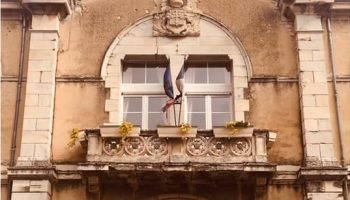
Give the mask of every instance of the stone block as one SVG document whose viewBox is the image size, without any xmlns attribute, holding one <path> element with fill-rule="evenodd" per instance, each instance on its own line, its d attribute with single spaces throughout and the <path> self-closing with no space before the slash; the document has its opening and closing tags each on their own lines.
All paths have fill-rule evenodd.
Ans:
<svg viewBox="0 0 350 200">
<path fill-rule="evenodd" d="M 298 15 L 297 14 L 295 23 L 296 25 L 296 30 L 299 31 L 322 31 L 321 17 L 317 15 Z"/>
<path fill-rule="evenodd" d="M 331 142 L 333 140 L 332 136 L 333 137 L 331 132 L 306 132 L 305 135 L 306 143 L 309 144 L 319 144 Z"/>
<path fill-rule="evenodd" d="M 305 119 L 304 121 L 304 125 L 305 131 L 318 131 L 318 121 L 313 119 Z"/>
<path fill-rule="evenodd" d="M 53 30 L 58 31 L 59 29 L 59 20 L 58 15 L 32 15 L 32 29 L 35 30 Z"/>
<path fill-rule="evenodd" d="M 300 61 L 300 71 L 304 72 L 309 71 L 320 71 L 324 72 L 326 68 L 325 67 L 325 62 L 321 61 Z"/>
<path fill-rule="evenodd" d="M 37 106 L 39 102 L 39 96 L 35 94 L 29 94 L 25 96 L 25 106 Z"/>
<path fill-rule="evenodd" d="M 54 90 L 54 86 L 53 84 L 45 83 L 28 83 L 26 93 L 29 94 L 52 94 Z"/>
<path fill-rule="evenodd" d="M 320 144 L 321 157 L 324 158 L 334 158 L 334 153 L 333 142 L 332 140 L 330 141 L 326 141 L 330 143 L 331 144 Z M 330 132 L 329 134 L 331 134 Z"/>
<path fill-rule="evenodd" d="M 114 49 L 113 53 L 122 54 L 136 54 L 141 55 L 145 54 L 146 51 L 148 55 L 149 54 L 152 54 L 161 53 L 156 51 L 158 51 L 160 47 L 154 46 L 148 46 L 150 45 L 144 46 L 133 46 L 119 45 Z M 165 47 L 164 45 L 163 48 Z"/>
<path fill-rule="evenodd" d="M 50 158 L 50 144 L 35 144 L 34 159 L 37 160 L 49 160 Z"/>
<path fill-rule="evenodd" d="M 37 119 L 26 119 L 26 117 L 23 121 L 23 130 L 28 131 L 32 130 L 36 130 L 36 127 Z"/>
<path fill-rule="evenodd" d="M 301 101 L 302 106 L 306 107 L 311 106 L 316 106 L 315 95 L 303 95 L 302 98 L 302 103 Z"/>
<path fill-rule="evenodd" d="M 235 77 L 234 82 L 234 87 L 244 88 L 248 88 L 248 82 L 247 77 Z"/>
<path fill-rule="evenodd" d="M 50 71 L 52 71 L 54 67 L 53 61 L 52 61 L 48 59 L 43 59 L 45 60 L 32 60 L 28 61 L 28 71 L 31 72 Z"/>
<path fill-rule="evenodd" d="M 307 72 L 301 72 L 300 75 L 300 81 L 303 83 L 313 83 L 314 81 L 314 77 L 313 72 L 309 71 Z"/>
<path fill-rule="evenodd" d="M 34 180 L 30 181 L 30 192 L 46 192 L 50 194 L 51 194 L 51 184 L 49 180 Z"/>
<path fill-rule="evenodd" d="M 51 130 L 51 120 L 47 118 L 48 119 L 37 119 L 37 123 L 36 130 L 40 130 L 47 131 Z"/>
<path fill-rule="evenodd" d="M 319 106 L 329 106 L 328 95 L 315 95 L 316 99 L 316 105 Z"/>
<path fill-rule="evenodd" d="M 235 87 L 234 89 L 234 93 L 235 99 L 244 99 L 244 88 L 237 88 Z"/>
<path fill-rule="evenodd" d="M 39 106 L 51 106 L 52 102 L 52 98 L 50 97 L 53 95 L 39 95 Z"/>
<path fill-rule="evenodd" d="M 40 82 L 41 72 L 29 72 L 27 78 L 27 82 L 30 83 L 38 83 Z"/>
<path fill-rule="evenodd" d="M 120 74 L 121 68 L 120 66 L 110 64 L 109 62 L 107 65 L 107 72 L 108 76 L 115 76 Z"/>
<path fill-rule="evenodd" d="M 50 50 L 54 51 L 57 50 L 57 41 L 41 40 L 31 40 L 30 43 L 30 49 L 33 50 L 40 50 L 38 49 L 45 50 Z"/>
<path fill-rule="evenodd" d="M 29 192 L 30 186 L 30 181 L 28 180 L 13 180 L 12 187 L 12 192 Z"/>
<path fill-rule="evenodd" d="M 241 53 L 240 52 L 236 54 L 231 54 L 228 56 L 232 59 L 233 65 L 234 66 L 245 66 L 246 64 L 243 57 Z"/>
<path fill-rule="evenodd" d="M 105 81 L 105 86 L 106 88 L 110 88 L 119 87 L 119 85 L 121 82 L 122 81 L 120 77 L 114 76 L 108 76 Z"/>
<path fill-rule="evenodd" d="M 343 200 L 343 197 L 342 193 L 307 193 L 307 199 L 310 200 Z"/>
<path fill-rule="evenodd" d="M 29 53 L 29 60 L 39 60 L 52 59 L 56 57 L 57 55 L 57 51 L 47 50 L 30 50 Z"/>
<path fill-rule="evenodd" d="M 21 144 L 20 151 L 20 156 L 23 157 L 28 157 L 32 158 L 34 155 L 35 144 Z"/>
<path fill-rule="evenodd" d="M 249 111 L 249 100 L 235 100 L 234 103 L 235 107 L 235 111 Z"/>
<path fill-rule="evenodd" d="M 321 50 L 325 49 L 323 47 L 323 40 L 313 40 L 309 41 L 299 41 L 298 44 L 298 49 L 302 51 L 306 50 L 310 51 L 315 50 Z"/>
<path fill-rule="evenodd" d="M 330 112 L 329 107 L 304 107 L 303 110 L 304 118 L 307 119 L 328 119 L 330 116 Z"/>
<path fill-rule="evenodd" d="M 326 72 L 313 72 L 314 74 L 314 82 L 317 83 L 326 83 L 327 81 L 327 79 Z"/>
<path fill-rule="evenodd" d="M 12 193 L 12 195 L 11 200 L 50 200 L 50 197 L 48 193 L 42 193 L 37 192 L 35 193 Z"/>
<path fill-rule="evenodd" d="M 109 111 L 109 123 L 113 123 L 116 124 L 120 121 L 119 118 L 119 112 L 115 112 L 111 111 L 110 113 Z"/>
<path fill-rule="evenodd" d="M 304 84 L 302 88 L 302 94 L 305 95 L 312 95 L 323 94 L 327 95 L 328 93 L 328 87 L 327 83 L 307 83 L 309 84 Z"/>
<path fill-rule="evenodd" d="M 105 111 L 118 111 L 119 109 L 118 110 L 119 105 L 119 101 L 117 100 L 107 99 L 105 103 Z"/>
<path fill-rule="evenodd" d="M 53 73 L 54 72 L 42 72 L 40 81 L 43 83 L 53 83 L 55 81 L 55 77 Z"/>
<path fill-rule="evenodd" d="M 329 119 L 319 119 L 318 122 L 319 130 L 324 131 L 332 130 L 331 129 L 331 124 Z"/>
<path fill-rule="evenodd" d="M 307 144 L 306 145 L 306 153 L 308 157 L 313 157 L 320 158 L 320 145 L 318 144 L 313 144 L 309 143 Z"/>
<path fill-rule="evenodd" d="M 43 40 L 43 37 L 44 33 L 38 32 L 32 32 L 30 35 L 30 39 L 31 41 L 36 40 Z"/>
<path fill-rule="evenodd" d="M 50 107 L 25 107 L 24 116 L 26 118 L 50 118 L 52 113 L 52 108 Z"/>
<path fill-rule="evenodd" d="M 114 87 L 110 89 L 110 99 L 118 100 L 120 97 L 120 91 L 119 93 L 120 89 L 119 87 Z"/>
<path fill-rule="evenodd" d="M 241 111 L 236 111 L 235 114 L 235 121 L 245 121 L 243 122 L 247 121 L 245 119 L 245 112 Z"/>
<path fill-rule="evenodd" d="M 47 131 L 24 131 L 22 135 L 22 144 L 46 144 L 50 143 L 49 139 L 50 133 Z"/>
<path fill-rule="evenodd" d="M 247 70 L 245 65 L 235 65 L 233 68 L 234 71 L 233 74 L 234 77 L 238 77 L 242 76 L 243 77 L 247 77 Z"/>
<path fill-rule="evenodd" d="M 317 50 L 312 51 L 313 62 L 314 61 L 324 61 L 325 59 L 325 52 L 322 50 Z"/>
<path fill-rule="evenodd" d="M 311 50 L 300 50 L 299 53 L 299 60 L 302 61 L 312 61 L 313 59 L 313 54 Z"/>
</svg>

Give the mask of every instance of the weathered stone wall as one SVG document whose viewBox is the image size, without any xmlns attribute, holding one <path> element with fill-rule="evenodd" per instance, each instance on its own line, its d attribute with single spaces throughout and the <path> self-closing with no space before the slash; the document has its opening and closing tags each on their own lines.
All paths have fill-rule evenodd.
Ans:
<svg viewBox="0 0 350 200">
<path fill-rule="evenodd" d="M 269 185 L 268 187 L 268 191 L 266 196 L 266 200 L 274 200 L 278 199 L 291 200 L 300 200 L 304 199 L 303 196 L 303 190 L 301 186 L 299 185 Z"/>
<path fill-rule="evenodd" d="M 51 200 L 74 200 L 78 198 L 78 199 L 82 200 L 86 200 L 88 199 L 86 195 L 86 188 L 84 184 L 79 181 L 77 182 L 58 182 L 54 184 L 53 183 L 52 196 Z"/>
<path fill-rule="evenodd" d="M 275 4 L 271 1 L 206 1 L 198 3 L 198 7 L 206 14 L 221 22 L 236 35 L 246 49 L 252 64 L 253 76 L 283 76 L 293 78 L 297 77 L 297 69 L 294 36 L 290 25 L 279 20 L 279 14 Z M 99 77 L 103 58 L 106 51 L 111 43 L 121 30 L 139 18 L 146 15 L 153 10 L 155 4 L 150 1 L 137 2 L 135 5 L 133 1 L 124 2 L 107 0 L 102 2 L 91 1 L 85 2 L 83 8 L 61 23 L 60 31 L 61 41 L 57 70 L 57 77 L 72 76 L 84 77 L 88 76 Z M 275 89 L 270 89 L 266 92 L 254 91 L 259 94 L 259 99 L 269 99 L 277 103 L 279 98 L 283 98 L 284 93 L 289 94 L 294 104 L 289 109 L 288 121 L 276 123 L 276 119 L 282 119 L 286 114 L 277 110 L 283 110 L 277 106 L 275 112 L 271 112 L 269 107 L 260 106 L 260 100 L 252 96 L 251 100 L 252 108 L 249 116 L 253 124 L 260 128 L 272 128 L 282 133 L 272 151 L 277 154 L 269 158 L 282 163 L 300 163 L 302 159 L 299 126 L 299 113 L 297 112 L 298 104 L 296 100 L 298 92 L 297 87 L 297 82 L 292 83 L 277 83 Z M 69 141 L 69 130 L 80 125 L 72 123 L 63 127 L 56 124 L 60 118 L 70 118 L 64 114 L 60 117 L 55 116 L 55 125 L 53 146 L 54 160 L 62 162 L 70 160 L 72 152 L 67 150 L 60 145 L 55 145 L 58 137 L 60 141 Z M 272 116 L 266 121 L 262 122 L 256 119 L 268 113 Z M 292 134 L 295 139 L 284 141 L 288 136 Z M 71 103 L 72 108 L 77 108 L 80 101 L 75 104 Z M 103 115 L 103 110 L 95 111 L 97 115 Z M 90 83 L 84 83 L 81 88 L 89 87 Z M 94 126 L 102 122 L 95 119 Z M 291 154 L 292 149 L 299 149 Z M 256 83 L 249 84 L 254 88 Z M 60 98 L 57 92 L 56 101 Z M 270 96 L 277 97 L 276 101 Z M 281 161 L 277 158 L 286 158 Z M 100 89 L 102 95 L 106 94 Z M 259 104 L 253 102 L 258 100 Z M 284 123 L 288 123 L 287 128 Z"/>
</svg>

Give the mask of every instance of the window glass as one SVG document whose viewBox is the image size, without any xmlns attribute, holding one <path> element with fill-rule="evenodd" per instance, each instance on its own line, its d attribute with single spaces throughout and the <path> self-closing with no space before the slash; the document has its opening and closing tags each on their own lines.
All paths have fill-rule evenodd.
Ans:
<svg viewBox="0 0 350 200">
<path fill-rule="evenodd" d="M 223 84 L 224 83 L 229 84 L 230 82 L 230 73 L 226 65 L 214 63 L 209 65 L 208 70 L 209 83 L 219 83 Z"/>
<path fill-rule="evenodd" d="M 162 83 L 163 79 L 163 74 L 164 76 L 165 67 L 163 63 L 163 65 L 159 64 L 147 64 L 146 71 L 146 83 Z"/>
<path fill-rule="evenodd" d="M 206 129 L 206 123 L 205 114 L 204 112 L 202 113 L 188 113 L 188 119 L 189 123 L 193 125 L 193 126 L 197 126 L 200 129 Z"/>
<path fill-rule="evenodd" d="M 187 98 L 188 104 L 188 111 L 191 112 L 204 112 L 205 110 L 205 97 L 203 96 L 194 96 L 196 97 L 191 96 L 193 97 L 189 97 Z"/>
<path fill-rule="evenodd" d="M 123 83 L 145 83 L 145 68 L 144 64 L 128 64 L 123 67 L 123 71 L 122 78 Z"/>
<path fill-rule="evenodd" d="M 211 101 L 212 103 L 212 111 L 215 112 L 230 112 L 231 107 L 230 104 L 230 100 L 229 96 L 213 96 Z"/>
<path fill-rule="evenodd" d="M 212 126 L 224 126 L 226 122 L 230 121 L 230 113 L 212 113 Z"/>
<path fill-rule="evenodd" d="M 207 70 L 206 63 L 201 63 L 203 64 L 192 64 L 186 68 L 185 77 L 185 82 L 188 83 L 207 83 Z"/>
<path fill-rule="evenodd" d="M 133 64 L 128 63 L 123 66 L 123 70 L 122 79 L 123 83 L 162 83 L 163 79 L 163 76 L 165 69 L 166 64 L 164 63 L 135 63 L 131 63 Z"/>
</svg>

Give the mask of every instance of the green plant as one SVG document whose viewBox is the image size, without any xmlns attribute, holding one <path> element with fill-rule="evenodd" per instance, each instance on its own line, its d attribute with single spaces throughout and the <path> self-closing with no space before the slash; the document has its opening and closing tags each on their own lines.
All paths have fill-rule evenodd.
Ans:
<svg viewBox="0 0 350 200">
<path fill-rule="evenodd" d="M 187 133 L 191 127 L 191 124 L 187 123 L 181 123 L 180 126 L 180 131 L 182 135 L 188 134 Z"/>
<path fill-rule="evenodd" d="M 242 128 L 247 128 L 248 126 L 248 122 L 238 121 L 230 121 L 225 123 L 225 128 L 226 128 L 232 131 L 230 132 L 233 134 L 239 133 L 238 132 L 241 127 Z"/>
<path fill-rule="evenodd" d="M 68 144 L 67 143 L 68 147 L 73 148 L 71 147 L 75 146 L 76 142 L 79 138 L 79 132 L 82 131 L 77 128 L 73 128 L 71 131 L 70 136 L 70 140 Z"/>
<path fill-rule="evenodd" d="M 119 134 L 122 136 L 121 139 L 122 137 L 121 141 L 124 142 L 126 138 L 130 133 L 133 129 L 133 124 L 130 122 L 124 121 L 119 127 Z"/>
</svg>

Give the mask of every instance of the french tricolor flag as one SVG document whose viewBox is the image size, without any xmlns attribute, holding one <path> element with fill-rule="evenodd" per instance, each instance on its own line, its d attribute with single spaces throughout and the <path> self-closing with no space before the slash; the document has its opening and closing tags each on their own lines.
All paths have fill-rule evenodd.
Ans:
<svg viewBox="0 0 350 200">
<path fill-rule="evenodd" d="M 165 106 L 163 106 L 162 111 L 165 112 L 169 107 L 175 103 L 173 87 L 172 83 L 170 67 L 168 64 L 164 73 L 163 80 L 163 84 L 164 90 L 166 94 L 170 99 L 168 100 L 167 101 Z"/>
</svg>

